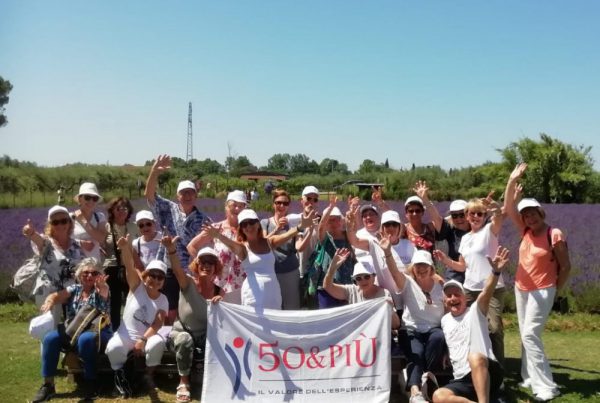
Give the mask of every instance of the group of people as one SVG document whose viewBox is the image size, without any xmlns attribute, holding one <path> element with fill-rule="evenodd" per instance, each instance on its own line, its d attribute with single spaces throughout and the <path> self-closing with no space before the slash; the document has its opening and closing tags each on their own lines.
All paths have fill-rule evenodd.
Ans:
<svg viewBox="0 0 600 403">
<path fill-rule="evenodd" d="M 521 197 L 523 190 L 519 182 L 527 167 L 519 163 L 508 179 L 503 206 L 493 200 L 492 194 L 480 199 L 453 201 L 445 218 L 430 200 L 428 184 L 418 181 L 404 205 L 404 220 L 384 202 L 380 189 L 373 189 L 372 200 L 363 204 L 358 197 L 349 198 L 344 214 L 335 196 L 330 196 L 327 208 L 317 211 L 320 192 L 313 186 L 306 186 L 301 195 L 302 212 L 290 213 L 291 196 L 283 189 L 271 190 L 273 217 L 261 219 L 249 206 L 245 191 L 231 190 L 225 201 L 225 220 L 215 223 L 196 207 L 197 191 L 193 181 L 180 181 L 175 202 L 156 194 L 159 175 L 171 167 L 170 156 L 159 155 L 152 166 L 144 191 L 150 209 L 138 211 L 132 224 L 133 208 L 124 196 L 107 203 L 108 218 L 96 208 L 101 197 L 94 183 L 83 183 L 75 198 L 80 207 L 72 213 L 60 205 L 50 208 L 45 233 L 38 234 L 29 220 L 22 233 L 31 240 L 34 252 L 47 255 L 46 282 L 36 290 L 36 301 L 42 312 L 51 311 L 56 323 L 73 321 L 82 306 L 92 306 L 110 315 L 111 325 L 95 333 L 92 329 L 79 336 L 76 349 L 84 364 L 84 397 L 94 397 L 96 351 L 104 348 L 115 374 L 115 387 L 123 397 L 133 393 L 123 368 L 130 352 L 146 358 L 145 386 L 153 389 L 153 369 L 160 363 L 165 347 L 175 351 L 180 380 L 176 394 L 177 402 L 190 402 L 190 377 L 193 361 L 202 357 L 206 336 L 207 305 L 221 300 L 250 307 L 259 315 L 266 309 L 329 308 L 380 297 L 389 300 L 392 329 L 404 329 L 401 339 L 407 361 L 407 387 L 411 402 L 487 401 L 501 389 L 504 348 L 502 315 L 505 287 L 502 272 L 508 260 L 508 251 L 497 244 L 504 217 L 509 217 L 523 235 L 520 247 L 515 289 L 522 344 L 522 386 L 531 387 L 538 400 L 547 401 L 559 395 L 540 338 L 555 295 L 566 285 L 570 267 L 564 233 L 546 224 L 544 211 L 538 201 Z M 55 392 L 54 377 L 61 348 L 61 331 L 47 332 L 42 343 L 42 374 L 44 382 L 33 402 L 47 401 Z M 442 368 L 448 357 L 455 379 L 434 392 L 422 390 L 425 381 Z M 446 253 L 436 248 L 436 242 L 447 242 Z M 432 222 L 423 221 L 426 210 Z M 160 330 L 172 325 L 168 334 Z"/>
</svg>

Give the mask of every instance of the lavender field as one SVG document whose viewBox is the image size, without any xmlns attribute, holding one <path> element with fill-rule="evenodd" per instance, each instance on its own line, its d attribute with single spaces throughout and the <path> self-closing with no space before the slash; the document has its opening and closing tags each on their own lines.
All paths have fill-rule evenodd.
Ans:
<svg viewBox="0 0 600 403">
<path fill-rule="evenodd" d="M 548 217 L 547 221 L 551 226 L 561 228 L 567 237 L 573 269 L 571 278 L 572 306 L 579 310 L 600 313 L 600 249 L 597 245 L 600 240 L 600 205 L 550 205 L 544 205 Z M 16 208 L 0 210 L 0 276 L 0 295 L 4 295 L 12 275 L 27 257 L 31 256 L 32 252 L 28 242 L 21 234 L 21 228 L 29 217 L 41 232 L 46 219 L 47 208 Z M 203 199 L 198 202 L 198 207 L 211 216 L 214 221 L 222 220 L 224 216 L 223 208 L 224 202 L 220 199 Z M 520 237 L 510 222 L 505 222 L 500 238 L 501 243 L 513 251 L 517 250 Z M 512 288 L 512 279 L 517 256 L 513 252 L 511 269 L 506 277 Z M 403 202 L 388 202 L 397 211 L 403 212 Z M 135 200 L 134 205 L 137 210 L 146 208 L 144 200 Z M 441 202 L 436 205 L 441 213 L 445 212 L 448 206 L 448 202 Z M 300 205 L 296 202 L 290 206 L 290 212 L 300 212 Z M 258 214 L 264 218 L 271 213 L 263 211 Z M 323 200 L 320 204 L 321 209 L 327 205 Z"/>
</svg>

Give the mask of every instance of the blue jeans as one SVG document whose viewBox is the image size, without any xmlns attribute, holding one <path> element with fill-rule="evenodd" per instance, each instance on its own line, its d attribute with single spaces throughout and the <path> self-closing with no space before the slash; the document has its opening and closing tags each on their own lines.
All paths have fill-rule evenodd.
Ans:
<svg viewBox="0 0 600 403">
<path fill-rule="evenodd" d="M 410 343 L 410 351 L 407 357 L 408 362 L 410 366 L 407 385 L 409 389 L 413 385 L 421 386 L 421 376 L 426 371 L 435 371 L 441 369 L 442 359 L 446 349 L 445 339 L 442 329 L 437 327 L 423 333 L 410 330 L 407 331 L 408 339 Z"/>
<path fill-rule="evenodd" d="M 98 352 L 98 347 L 96 343 L 96 333 L 89 331 L 81 333 L 77 343 L 77 351 L 79 358 L 83 361 L 84 371 L 84 379 L 88 380 L 92 380 L 96 378 L 96 359 Z M 61 336 L 57 330 L 53 330 L 46 335 L 43 340 L 42 355 L 42 377 L 53 377 L 56 373 L 61 350 Z M 106 345 L 107 342 L 113 334 L 112 330 L 109 326 L 101 331 L 101 339 L 102 345 Z"/>
</svg>

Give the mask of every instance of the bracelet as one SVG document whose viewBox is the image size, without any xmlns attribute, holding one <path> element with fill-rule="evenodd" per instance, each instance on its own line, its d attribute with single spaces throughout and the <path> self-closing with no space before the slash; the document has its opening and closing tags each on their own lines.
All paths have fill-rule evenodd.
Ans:
<svg viewBox="0 0 600 403">
<path fill-rule="evenodd" d="M 145 336 L 143 336 L 138 340 L 145 342 L 143 343 L 147 343 L 148 340 L 147 339 Z"/>
<path fill-rule="evenodd" d="M 385 258 L 388 258 L 393 256 L 390 254 L 384 255 Z"/>
<path fill-rule="evenodd" d="M 502 272 L 498 271 L 494 271 L 492 272 L 494 276 L 500 276 Z"/>
</svg>

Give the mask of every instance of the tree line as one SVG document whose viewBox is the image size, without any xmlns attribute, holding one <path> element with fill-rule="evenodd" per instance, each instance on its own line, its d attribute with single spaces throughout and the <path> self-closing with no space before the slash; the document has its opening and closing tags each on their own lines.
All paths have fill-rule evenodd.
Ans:
<svg viewBox="0 0 600 403">
<path fill-rule="evenodd" d="M 297 195 L 306 184 L 316 185 L 321 191 L 334 191 L 342 195 L 356 194 L 358 189 L 350 183 L 356 181 L 382 184 L 385 197 L 389 199 L 403 199 L 412 194 L 412 187 L 417 180 L 426 180 L 432 190 L 432 198 L 439 201 L 483 196 L 493 189 L 500 198 L 509 174 L 517 163 L 523 161 L 528 162 L 528 170 L 523 182 L 526 194 L 544 203 L 600 203 L 600 174 L 593 169 L 593 161 L 590 155 L 591 147 L 575 146 L 564 143 L 546 134 L 540 134 L 539 139 L 524 138 L 498 150 L 501 162 L 486 162 L 480 165 L 446 170 L 438 166 L 413 166 L 409 169 L 391 169 L 387 161 L 379 162 L 367 159 L 362 162 L 356 171 L 350 171 L 346 163 L 328 157 L 318 162 L 303 154 L 273 154 L 266 166 L 256 167 L 247 156 L 228 157 L 223 164 L 211 159 L 186 161 L 174 156 L 172 169 L 159 177 L 159 185 L 163 194 L 174 195 L 177 182 L 185 178 L 194 180 L 205 185 L 202 190 L 204 197 L 220 197 L 233 188 L 248 190 L 254 187 L 262 189 L 265 181 L 256 182 L 239 179 L 242 174 L 260 171 L 267 171 L 286 175 L 287 179 L 276 184 Z M 152 161 L 147 161 L 143 167 L 129 165 L 121 166 L 93 165 L 78 163 L 57 167 L 39 167 L 35 162 L 19 161 L 5 155 L 0 160 L 0 193 L 15 195 L 28 192 L 55 192 L 63 186 L 66 194 L 74 194 L 79 184 L 85 181 L 95 182 L 103 193 L 110 195 L 123 194 L 130 197 L 141 194 Z"/>
</svg>

